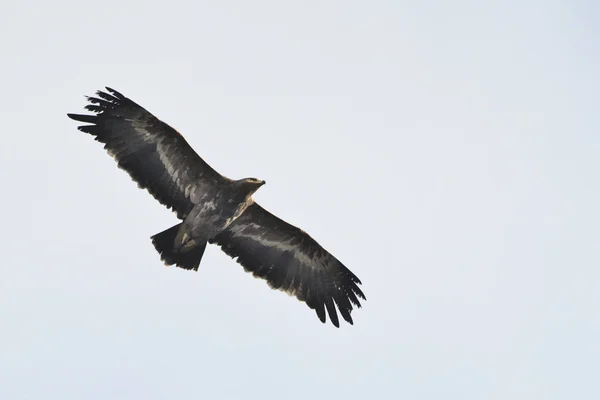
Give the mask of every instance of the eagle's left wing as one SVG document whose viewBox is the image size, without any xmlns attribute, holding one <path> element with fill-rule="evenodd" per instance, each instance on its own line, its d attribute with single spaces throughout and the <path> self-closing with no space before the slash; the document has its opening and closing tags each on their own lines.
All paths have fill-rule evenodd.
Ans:
<svg viewBox="0 0 600 400">
<path fill-rule="evenodd" d="M 304 231 L 280 219 L 267 211 L 254 202 L 224 231 L 215 237 L 211 242 L 219 245 L 224 252 L 237 260 L 247 272 L 251 272 L 255 276 L 266 280 L 271 287 L 288 293 L 307 303 L 309 307 L 315 310 L 320 320 L 325 323 L 325 308 L 331 321 L 335 326 L 339 327 L 336 305 L 343 318 L 352 325 L 351 313 L 353 306 L 360 307 L 359 298 L 367 300 L 359 287 L 360 280 L 339 261 L 322 247 Z"/>
</svg>

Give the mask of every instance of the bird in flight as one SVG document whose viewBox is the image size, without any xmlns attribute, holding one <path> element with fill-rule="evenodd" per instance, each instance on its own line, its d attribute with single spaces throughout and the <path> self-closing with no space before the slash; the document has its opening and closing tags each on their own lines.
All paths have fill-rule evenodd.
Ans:
<svg viewBox="0 0 600 400">
<path fill-rule="evenodd" d="M 85 107 L 93 115 L 67 114 L 73 120 L 88 124 L 77 127 L 80 131 L 90 134 L 98 141 L 104 144 L 104 148 L 141 188 L 145 188 L 159 202 L 176 213 L 180 223 L 150 238 L 165 264 L 197 271 L 207 244 L 215 244 L 256 277 L 266 280 L 270 287 L 287 293 L 306 303 L 317 315 L 322 322 L 326 323 L 326 310 L 333 325 L 340 327 L 336 308 L 346 322 L 353 324 L 351 313 L 354 307 L 361 307 L 359 299 L 367 300 L 359 287 L 361 282 L 355 275 L 304 231 L 284 221 L 263 208 L 253 200 L 252 195 L 267 182 L 254 178 L 230 179 L 218 173 L 193 150 L 180 133 L 128 98 L 107 86 L 105 91 L 96 91 L 96 97 L 86 97 L 89 102 Z"/>
</svg>

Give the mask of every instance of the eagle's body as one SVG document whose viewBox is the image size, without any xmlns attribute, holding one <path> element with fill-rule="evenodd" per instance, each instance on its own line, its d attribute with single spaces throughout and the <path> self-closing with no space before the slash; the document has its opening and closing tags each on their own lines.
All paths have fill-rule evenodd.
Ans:
<svg viewBox="0 0 600 400">
<path fill-rule="evenodd" d="M 325 308 L 334 325 L 339 327 L 336 306 L 345 320 L 352 324 L 351 312 L 354 305 L 360 307 L 359 298 L 365 298 L 358 285 L 361 281 L 305 232 L 272 215 L 253 201 L 252 194 L 266 182 L 253 178 L 233 180 L 218 173 L 199 157 L 178 132 L 129 99 L 107 87 L 108 92 L 97 92 L 98 98 L 90 97 L 86 108 L 98 115 L 67 114 L 71 119 L 92 124 L 78 127 L 81 131 L 91 134 L 99 141 L 105 144 L 105 148 L 142 188 L 146 188 L 158 201 L 174 211 L 182 222 L 152 237 L 152 242 L 166 264 L 197 271 L 207 243 L 216 243 L 224 252 L 234 258 L 256 277 L 266 279 L 270 286 L 295 296 L 316 311 L 321 321 L 325 323 Z"/>
<path fill-rule="evenodd" d="M 195 200 L 195 205 L 183 221 L 177 235 L 174 247 L 177 251 L 180 247 L 184 250 L 193 248 L 197 244 L 206 242 L 222 232 L 252 204 L 253 200 L 250 196 L 265 182 L 248 178 L 237 181 L 228 181 L 218 187 L 212 188 Z"/>
<path fill-rule="evenodd" d="M 253 203 L 252 194 L 265 183 L 252 178 L 247 178 L 238 181 L 226 180 L 221 185 L 209 188 L 200 196 L 194 199 L 195 203 L 189 214 L 184 217 L 183 222 L 171 228 L 152 237 L 153 243 L 167 265 L 175 264 L 181 268 L 197 270 L 208 241 L 214 240 L 216 236 L 227 228 Z"/>
</svg>

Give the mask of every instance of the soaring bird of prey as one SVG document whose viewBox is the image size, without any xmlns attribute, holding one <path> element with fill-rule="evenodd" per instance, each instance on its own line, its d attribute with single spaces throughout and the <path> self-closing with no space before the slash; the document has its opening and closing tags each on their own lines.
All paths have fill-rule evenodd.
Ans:
<svg viewBox="0 0 600 400">
<path fill-rule="evenodd" d="M 253 178 L 233 180 L 218 173 L 201 158 L 177 131 L 131 100 L 107 86 L 105 91 L 97 91 L 95 97 L 87 97 L 89 104 L 84 107 L 94 115 L 67 114 L 71 119 L 89 124 L 77 127 L 80 131 L 90 134 L 98 141 L 104 144 L 104 148 L 141 188 L 145 188 L 156 200 L 173 211 L 182 222 L 150 238 L 165 264 L 197 271 L 207 244 L 214 243 L 256 277 L 266 280 L 271 288 L 283 291 L 306 303 L 317 315 L 322 322 L 326 323 L 326 310 L 333 325 L 340 327 L 336 308 L 347 323 L 353 324 L 351 313 L 354 306 L 361 308 L 360 299 L 367 300 L 359 287 L 360 280 L 337 259 L 305 232 L 275 216 L 253 201 L 252 194 L 267 182 Z"/>
</svg>

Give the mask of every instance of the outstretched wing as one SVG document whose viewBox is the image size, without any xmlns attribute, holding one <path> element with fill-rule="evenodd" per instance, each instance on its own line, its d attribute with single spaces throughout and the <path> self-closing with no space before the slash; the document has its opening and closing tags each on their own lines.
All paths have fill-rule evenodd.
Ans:
<svg viewBox="0 0 600 400">
<path fill-rule="evenodd" d="M 117 162 L 120 168 L 124 169 L 141 188 L 145 188 L 162 204 L 175 211 L 179 218 L 183 219 L 204 194 L 226 179 L 205 163 L 177 131 L 140 106 L 116 91 L 107 87 L 108 93 L 100 91 L 96 93 L 97 97 L 88 97 L 89 103 L 85 108 L 97 115 L 67 114 L 73 120 L 93 124 L 77 127 L 81 131 L 93 135 L 97 141 L 104 143 L 104 147 Z"/>
<path fill-rule="evenodd" d="M 305 232 L 273 215 L 254 202 L 224 231 L 215 237 L 211 242 L 218 244 L 227 255 L 237 259 L 247 272 L 266 280 L 271 287 L 288 293 L 307 303 L 310 308 L 314 309 L 322 323 L 326 321 L 325 308 L 333 325 L 340 327 L 335 305 L 346 322 L 353 323 L 351 313 L 353 306 L 360 307 L 359 298 L 367 300 L 358 286 L 361 282 L 356 276 Z"/>
</svg>

